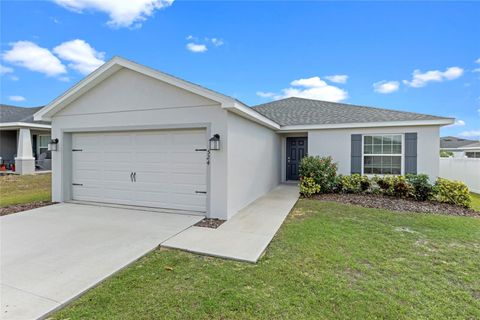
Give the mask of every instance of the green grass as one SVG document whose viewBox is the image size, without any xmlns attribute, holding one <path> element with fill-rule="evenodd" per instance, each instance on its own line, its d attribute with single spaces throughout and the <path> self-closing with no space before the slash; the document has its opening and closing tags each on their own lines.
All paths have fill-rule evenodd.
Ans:
<svg viewBox="0 0 480 320">
<path fill-rule="evenodd" d="M 108 280 L 53 316 L 54 319 L 248 319 L 327 319 L 338 318 L 369 319 L 373 318 L 414 319 L 480 318 L 480 219 L 463 217 L 393 212 L 311 200 L 300 200 L 260 261 L 257 265 L 206 257 L 173 250 L 157 250 Z"/>
<path fill-rule="evenodd" d="M 28 203 L 36 201 L 51 201 L 51 174 L 39 174 L 37 175 L 12 175 L 0 176 L 0 207 L 3 207 L 11 205 Z"/>
<path fill-rule="evenodd" d="M 480 211 L 480 194 L 472 193 L 471 194 L 472 203 L 471 204 L 473 209 L 477 211 Z"/>
</svg>

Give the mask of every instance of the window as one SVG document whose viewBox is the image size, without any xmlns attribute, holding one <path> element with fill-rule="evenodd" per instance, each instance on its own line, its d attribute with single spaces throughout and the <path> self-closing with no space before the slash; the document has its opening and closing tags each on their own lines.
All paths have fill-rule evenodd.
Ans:
<svg viewBox="0 0 480 320">
<path fill-rule="evenodd" d="M 480 158 L 480 151 L 478 152 L 466 152 L 465 154 L 467 158 Z"/>
<path fill-rule="evenodd" d="M 39 157 L 42 153 L 46 153 L 47 155 L 46 159 L 51 159 L 51 153 L 52 152 L 48 151 L 48 143 L 50 142 L 51 138 L 49 135 L 39 135 L 38 138 L 37 142 L 38 146 L 38 155 Z"/>
<path fill-rule="evenodd" d="M 392 135 L 363 135 L 363 174 L 391 174 L 400 175 L 402 171 L 402 135 L 398 134 Z"/>
</svg>

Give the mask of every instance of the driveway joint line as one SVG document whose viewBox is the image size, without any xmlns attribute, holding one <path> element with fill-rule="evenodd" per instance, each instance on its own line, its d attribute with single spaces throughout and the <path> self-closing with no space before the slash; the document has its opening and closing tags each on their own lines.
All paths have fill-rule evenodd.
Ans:
<svg viewBox="0 0 480 320">
<path fill-rule="evenodd" d="M 30 294 L 37 297 L 48 300 L 57 304 L 61 304 L 62 303 L 58 301 L 35 293 L 31 292 L 27 290 L 23 289 L 7 284 L 3 282 L 0 284 L 1 285 L 17 290 L 21 291 L 25 293 Z"/>
</svg>

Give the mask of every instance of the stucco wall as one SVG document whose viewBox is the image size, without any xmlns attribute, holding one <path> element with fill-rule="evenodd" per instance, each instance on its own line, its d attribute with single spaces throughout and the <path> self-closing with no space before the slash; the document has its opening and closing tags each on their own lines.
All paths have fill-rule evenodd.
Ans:
<svg viewBox="0 0 480 320">
<path fill-rule="evenodd" d="M 2 160 L 14 161 L 14 157 L 17 153 L 17 130 L 3 130 L 1 131 L 0 132 L 0 157 L 2 157 Z"/>
<path fill-rule="evenodd" d="M 335 161 L 338 162 L 340 174 L 350 174 L 351 150 L 351 134 L 380 134 L 417 132 L 417 172 L 428 174 L 431 179 L 438 177 L 439 169 L 439 126 L 417 126 L 415 127 L 395 127 L 373 128 L 322 130 L 313 130 L 308 132 L 308 143 L 309 155 L 332 156 Z"/>
<path fill-rule="evenodd" d="M 192 128 L 206 127 L 208 136 L 218 132 L 223 138 L 223 146 L 221 151 L 212 152 L 211 163 L 208 169 L 207 176 L 209 176 L 210 194 L 216 196 L 208 197 L 207 208 L 211 217 L 227 218 L 227 150 L 228 146 L 227 131 L 227 111 L 223 110 L 219 104 L 215 102 L 130 70 L 122 69 L 88 92 L 83 95 L 53 117 L 52 122 L 52 138 L 59 138 L 59 152 L 52 152 L 53 166 L 52 196 L 54 201 L 65 201 L 71 199 L 71 133 L 82 131 L 109 131 L 159 129 L 166 129 L 175 127 Z"/>
<path fill-rule="evenodd" d="M 280 183 L 281 173 L 281 137 L 273 131 L 265 127 L 232 113 L 228 113 L 228 213 L 229 217 L 248 204 L 269 191 Z"/>
</svg>

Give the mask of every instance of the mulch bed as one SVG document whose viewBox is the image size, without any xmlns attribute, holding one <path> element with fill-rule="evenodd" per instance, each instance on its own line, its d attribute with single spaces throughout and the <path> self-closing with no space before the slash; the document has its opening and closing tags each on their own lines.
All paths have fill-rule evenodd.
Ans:
<svg viewBox="0 0 480 320">
<path fill-rule="evenodd" d="M 408 199 L 397 198 L 379 195 L 365 194 L 320 194 L 313 196 L 313 198 L 322 201 L 331 201 L 361 206 L 363 207 L 385 209 L 397 211 L 419 212 L 426 213 L 442 214 L 460 216 L 467 216 L 480 217 L 480 212 L 470 209 L 449 204 L 430 201 L 416 201 Z"/>
<path fill-rule="evenodd" d="M 206 218 L 202 220 L 195 224 L 195 226 L 202 227 L 211 228 L 216 229 L 217 228 L 227 220 L 215 219 L 210 218 Z"/>
<path fill-rule="evenodd" d="M 54 204 L 57 202 L 43 201 L 39 201 L 37 202 L 28 203 L 26 204 L 12 205 L 5 207 L 0 208 L 0 216 L 4 216 L 10 214 L 37 208 Z"/>
</svg>

